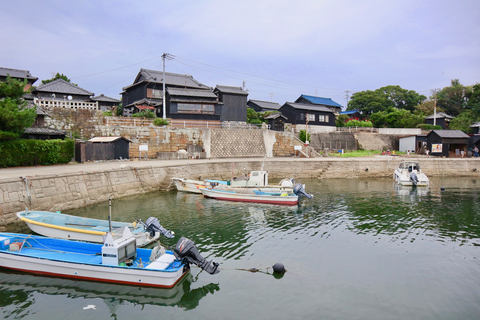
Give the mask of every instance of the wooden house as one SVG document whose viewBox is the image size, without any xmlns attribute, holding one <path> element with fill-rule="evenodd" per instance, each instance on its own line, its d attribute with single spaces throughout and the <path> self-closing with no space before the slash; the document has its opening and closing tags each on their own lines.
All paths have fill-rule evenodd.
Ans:
<svg viewBox="0 0 480 320">
<path fill-rule="evenodd" d="M 480 134 L 480 122 L 478 122 L 474 123 L 474 124 L 469 127 L 472 128 L 473 132 L 473 134 Z"/>
<path fill-rule="evenodd" d="M 34 102 L 37 106 L 48 108 L 86 109 L 91 110 L 98 110 L 98 102 L 91 100 L 93 93 L 76 85 L 61 79 L 57 79 L 41 85 L 35 88 L 32 93 Z"/>
<path fill-rule="evenodd" d="M 129 159 L 129 146 L 130 140 L 123 137 L 95 137 L 85 142 L 77 142 L 75 146 L 75 161 L 80 162 L 102 160 Z"/>
<path fill-rule="evenodd" d="M 427 136 L 427 147 L 430 154 L 435 156 L 454 157 L 462 157 L 462 150 L 464 155 L 466 155 L 468 143 L 469 143 L 469 136 L 460 130 L 432 130 Z"/>
<path fill-rule="evenodd" d="M 311 104 L 324 107 L 329 109 L 333 112 L 338 115 L 341 111 L 342 106 L 330 98 L 321 97 L 313 96 L 303 94 L 294 102 L 297 103 Z"/>
<path fill-rule="evenodd" d="M 26 81 L 26 85 L 24 89 L 26 91 L 28 91 L 31 87 L 38 79 L 38 78 L 31 75 L 30 71 L 26 70 L 14 69 L 10 68 L 0 67 L 0 81 L 6 81 L 7 77 L 10 77 L 17 80 L 22 81 Z"/>
<path fill-rule="evenodd" d="M 257 100 L 248 100 L 247 105 L 248 107 L 253 109 L 257 112 L 273 111 L 277 111 L 279 110 L 281 106 L 279 103 L 267 101 Z"/>
<path fill-rule="evenodd" d="M 218 103 L 218 98 L 211 90 L 171 87 L 167 89 L 167 117 L 174 119 L 210 120 L 220 120 L 222 107 Z"/>
<path fill-rule="evenodd" d="M 312 132 L 316 131 L 314 127 L 329 127 L 335 129 L 335 114 L 331 109 L 321 106 L 309 104 L 287 102 L 278 110 L 287 118 L 287 122 L 297 126 L 297 129 L 302 129 L 307 127 L 311 128 Z M 320 131 L 326 131 L 325 129 Z"/>
<path fill-rule="evenodd" d="M 214 93 L 218 96 L 219 104 L 222 104 L 221 111 L 221 116 L 220 120 L 225 121 L 246 122 L 247 118 L 247 100 L 248 92 L 244 90 L 240 87 L 217 85 L 214 90 Z"/>
<path fill-rule="evenodd" d="M 99 109 L 102 111 L 111 111 L 112 109 L 120 104 L 120 100 L 109 97 L 102 94 L 98 95 L 100 96 L 95 96 L 90 99 L 93 101 L 97 101 L 98 103 Z"/>
<path fill-rule="evenodd" d="M 284 129 L 285 123 L 289 120 L 279 112 L 277 113 L 273 113 L 265 117 L 264 118 L 269 127 L 270 130 L 279 131 L 284 131 Z"/>
<path fill-rule="evenodd" d="M 435 124 L 441 126 L 443 130 L 444 129 L 448 129 L 449 128 L 449 124 L 450 122 L 454 117 L 442 112 L 437 112 L 435 118 L 435 115 L 433 114 L 429 116 L 425 117 L 425 123 L 428 124 L 434 125 L 434 119 L 436 118 Z"/>
</svg>

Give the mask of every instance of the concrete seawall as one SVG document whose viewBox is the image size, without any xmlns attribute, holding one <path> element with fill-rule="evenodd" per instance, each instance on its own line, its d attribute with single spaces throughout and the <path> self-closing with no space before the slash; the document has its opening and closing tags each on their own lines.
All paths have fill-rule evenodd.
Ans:
<svg viewBox="0 0 480 320">
<path fill-rule="evenodd" d="M 168 190 L 171 186 L 171 177 L 186 177 L 196 179 L 213 178 L 228 178 L 262 168 L 269 171 L 271 181 L 287 177 L 301 178 L 334 178 L 391 177 L 397 165 L 406 158 L 394 157 L 373 157 L 363 158 L 339 159 L 335 158 L 295 159 L 290 158 L 246 159 L 190 160 L 111 162 L 31 168 L 0 169 L 0 230 L 17 219 L 14 213 L 27 207 L 32 209 L 53 211 L 77 208 L 100 202 L 106 201 L 109 197 L 116 198 L 159 190 Z M 465 176 L 480 177 L 480 159 L 457 159 L 419 158 L 422 169 L 428 176 Z"/>
</svg>

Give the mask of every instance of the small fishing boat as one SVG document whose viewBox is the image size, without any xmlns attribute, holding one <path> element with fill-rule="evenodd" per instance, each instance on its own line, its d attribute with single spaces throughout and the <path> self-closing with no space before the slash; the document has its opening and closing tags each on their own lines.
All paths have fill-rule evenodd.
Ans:
<svg viewBox="0 0 480 320">
<path fill-rule="evenodd" d="M 70 215 L 58 212 L 36 211 L 25 210 L 17 213 L 17 217 L 26 223 L 29 228 L 36 233 L 44 236 L 65 239 L 78 240 L 92 242 L 103 243 L 105 237 L 110 228 L 109 221 Z M 168 238 L 172 238 L 175 234 L 171 231 L 167 230 L 160 225 L 157 218 L 149 217 L 144 224 L 140 219 L 138 222 L 130 223 L 125 222 L 111 221 L 112 234 L 114 238 L 121 236 L 121 232 L 124 227 L 128 227 L 131 231 L 136 239 L 138 247 L 143 247 L 157 240 L 161 233 Z"/>
<path fill-rule="evenodd" d="M 114 239 L 110 233 L 107 234 L 104 244 L 99 244 L 51 238 L 33 235 L 9 233 L 0 233 L 0 267 L 35 274 L 67 278 L 132 285 L 171 288 L 185 276 L 189 271 L 192 262 L 211 274 L 219 273 L 217 263 L 205 260 L 199 253 L 194 243 L 190 240 L 182 237 L 177 244 L 174 251 L 166 250 L 160 246 L 150 249 L 137 248 L 135 239 L 128 228 L 124 228 L 122 238 Z"/>
<path fill-rule="evenodd" d="M 235 177 L 230 180 L 217 180 L 213 179 L 201 180 L 196 180 L 181 178 L 172 178 L 173 181 L 178 191 L 197 193 L 202 193 L 201 190 L 207 188 L 221 188 L 225 189 L 236 188 L 266 188 L 268 189 L 272 188 L 281 189 L 281 191 L 292 192 L 293 184 L 293 179 L 284 179 L 277 185 L 269 185 L 268 178 L 268 171 L 252 171 L 244 177 Z"/>
<path fill-rule="evenodd" d="M 421 171 L 420 166 L 418 162 L 410 161 L 402 161 L 397 169 L 395 169 L 393 177 L 394 177 L 395 182 L 401 185 L 406 186 L 429 186 L 429 180 L 427 176 Z"/>
<path fill-rule="evenodd" d="M 285 205 L 294 205 L 298 204 L 299 196 L 304 196 L 308 198 L 312 198 L 312 195 L 306 193 L 303 185 L 297 184 L 293 189 L 292 193 L 281 191 L 275 189 L 271 190 L 248 188 L 233 188 L 229 189 L 217 188 L 207 188 L 200 190 L 205 197 L 220 200 L 240 202 L 246 202 L 270 204 Z"/>
</svg>

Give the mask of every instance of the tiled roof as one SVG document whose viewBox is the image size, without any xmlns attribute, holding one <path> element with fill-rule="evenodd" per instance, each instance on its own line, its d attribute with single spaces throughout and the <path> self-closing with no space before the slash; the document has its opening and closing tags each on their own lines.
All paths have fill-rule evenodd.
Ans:
<svg viewBox="0 0 480 320">
<path fill-rule="evenodd" d="M 249 100 L 247 104 L 252 103 L 256 105 L 261 108 L 266 109 L 278 110 L 281 106 L 279 103 L 266 101 L 258 100 Z"/>
<path fill-rule="evenodd" d="M 123 107 L 137 106 L 135 105 L 147 104 L 153 106 L 159 106 L 163 104 L 161 100 L 154 100 L 146 98 L 142 98 L 142 99 L 136 101 L 129 104 Z"/>
<path fill-rule="evenodd" d="M 86 90 L 70 83 L 62 79 L 57 79 L 51 82 L 38 86 L 34 91 L 44 92 L 59 93 L 63 94 L 86 95 L 90 96 L 94 94 Z"/>
<path fill-rule="evenodd" d="M 36 134 L 55 135 L 65 135 L 65 132 L 60 130 L 53 129 L 47 128 L 42 128 L 33 127 L 29 128 L 25 128 L 24 133 L 27 134 Z"/>
<path fill-rule="evenodd" d="M 6 77 L 8 75 L 13 78 L 27 79 L 34 80 L 33 82 L 35 82 L 38 78 L 31 75 L 29 71 L 27 70 L 14 69 L 8 68 L 0 67 L 0 76 L 4 76 Z"/>
<path fill-rule="evenodd" d="M 350 110 L 346 111 L 341 111 L 340 114 L 344 114 L 347 115 L 352 114 L 359 113 L 359 110 Z"/>
<path fill-rule="evenodd" d="M 480 127 L 480 122 L 477 122 L 473 124 L 469 127 L 473 127 L 471 128 L 476 127 Z"/>
<path fill-rule="evenodd" d="M 441 118 L 453 119 L 454 117 L 447 114 L 443 112 L 439 112 L 437 113 L 436 114 L 436 119 L 443 119 Z M 435 117 L 433 113 L 432 115 L 425 117 L 425 119 L 434 119 Z"/>
<path fill-rule="evenodd" d="M 248 95 L 248 92 L 244 90 L 240 87 L 228 86 L 220 85 L 216 85 L 215 90 L 216 90 L 220 91 L 218 92 L 235 94 L 244 95 Z"/>
<path fill-rule="evenodd" d="M 462 131 L 460 130 L 433 130 L 432 132 L 436 133 L 439 136 L 443 138 L 469 138 L 469 136 Z"/>
<path fill-rule="evenodd" d="M 96 96 L 91 98 L 91 100 L 96 101 L 109 102 L 118 103 L 121 101 L 116 99 L 100 94 L 102 95 Z"/>
<path fill-rule="evenodd" d="M 183 87 L 203 89 L 209 89 L 211 88 L 203 84 L 194 79 L 192 75 L 180 74 L 165 72 L 165 80 L 166 85 Z M 145 69 L 142 68 L 137 75 L 133 84 L 123 88 L 124 90 L 145 81 L 150 82 L 159 83 L 163 83 L 163 72 L 161 71 Z"/>
<path fill-rule="evenodd" d="M 307 110 L 316 111 L 320 111 L 333 113 L 334 112 L 330 109 L 329 108 L 317 105 L 311 104 L 297 103 L 287 102 L 283 105 L 288 105 L 295 109 Z"/>
<path fill-rule="evenodd" d="M 167 91 L 168 92 L 170 96 L 178 96 L 199 97 L 214 98 L 216 99 L 217 97 L 213 92 L 209 90 L 193 89 L 173 88 L 168 88 Z"/>
<path fill-rule="evenodd" d="M 117 140 L 122 139 L 126 140 L 130 142 L 131 141 L 123 137 L 119 136 L 116 137 L 95 137 L 88 140 L 90 142 L 112 142 Z"/>
<path fill-rule="evenodd" d="M 285 119 L 286 120 L 288 119 L 280 113 L 274 113 L 269 115 L 263 118 L 266 119 L 275 119 L 281 117 Z"/>
<path fill-rule="evenodd" d="M 330 98 L 321 97 L 306 95 L 302 94 L 297 100 L 297 101 L 301 98 L 303 98 L 313 104 L 329 106 L 336 107 L 342 107 L 341 105 L 334 101 Z"/>
</svg>

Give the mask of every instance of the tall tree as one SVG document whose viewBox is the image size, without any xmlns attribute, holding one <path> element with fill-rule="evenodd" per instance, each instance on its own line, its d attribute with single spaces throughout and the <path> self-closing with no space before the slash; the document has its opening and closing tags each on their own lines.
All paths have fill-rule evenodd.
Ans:
<svg viewBox="0 0 480 320">
<path fill-rule="evenodd" d="M 445 110 L 448 115 L 456 116 L 462 112 L 466 108 L 468 104 L 468 99 L 471 93 L 472 88 L 463 86 L 458 79 L 453 79 L 450 86 L 442 88 L 438 93 L 431 98 L 437 98 L 437 105 Z"/>
<path fill-rule="evenodd" d="M 53 81 L 58 79 L 62 79 L 66 81 L 75 85 L 77 84 L 72 83 L 70 79 L 65 75 L 62 73 L 58 73 L 58 71 L 54 77 L 50 79 L 42 80 L 42 84 L 45 84 Z"/>
<path fill-rule="evenodd" d="M 27 82 L 23 82 L 7 77 L 6 82 L 0 82 L 0 140 L 5 140 L 17 138 L 23 133 L 24 128 L 32 126 L 36 117 L 36 108 L 27 108 L 27 103 L 23 100 L 24 88 Z"/>
</svg>

